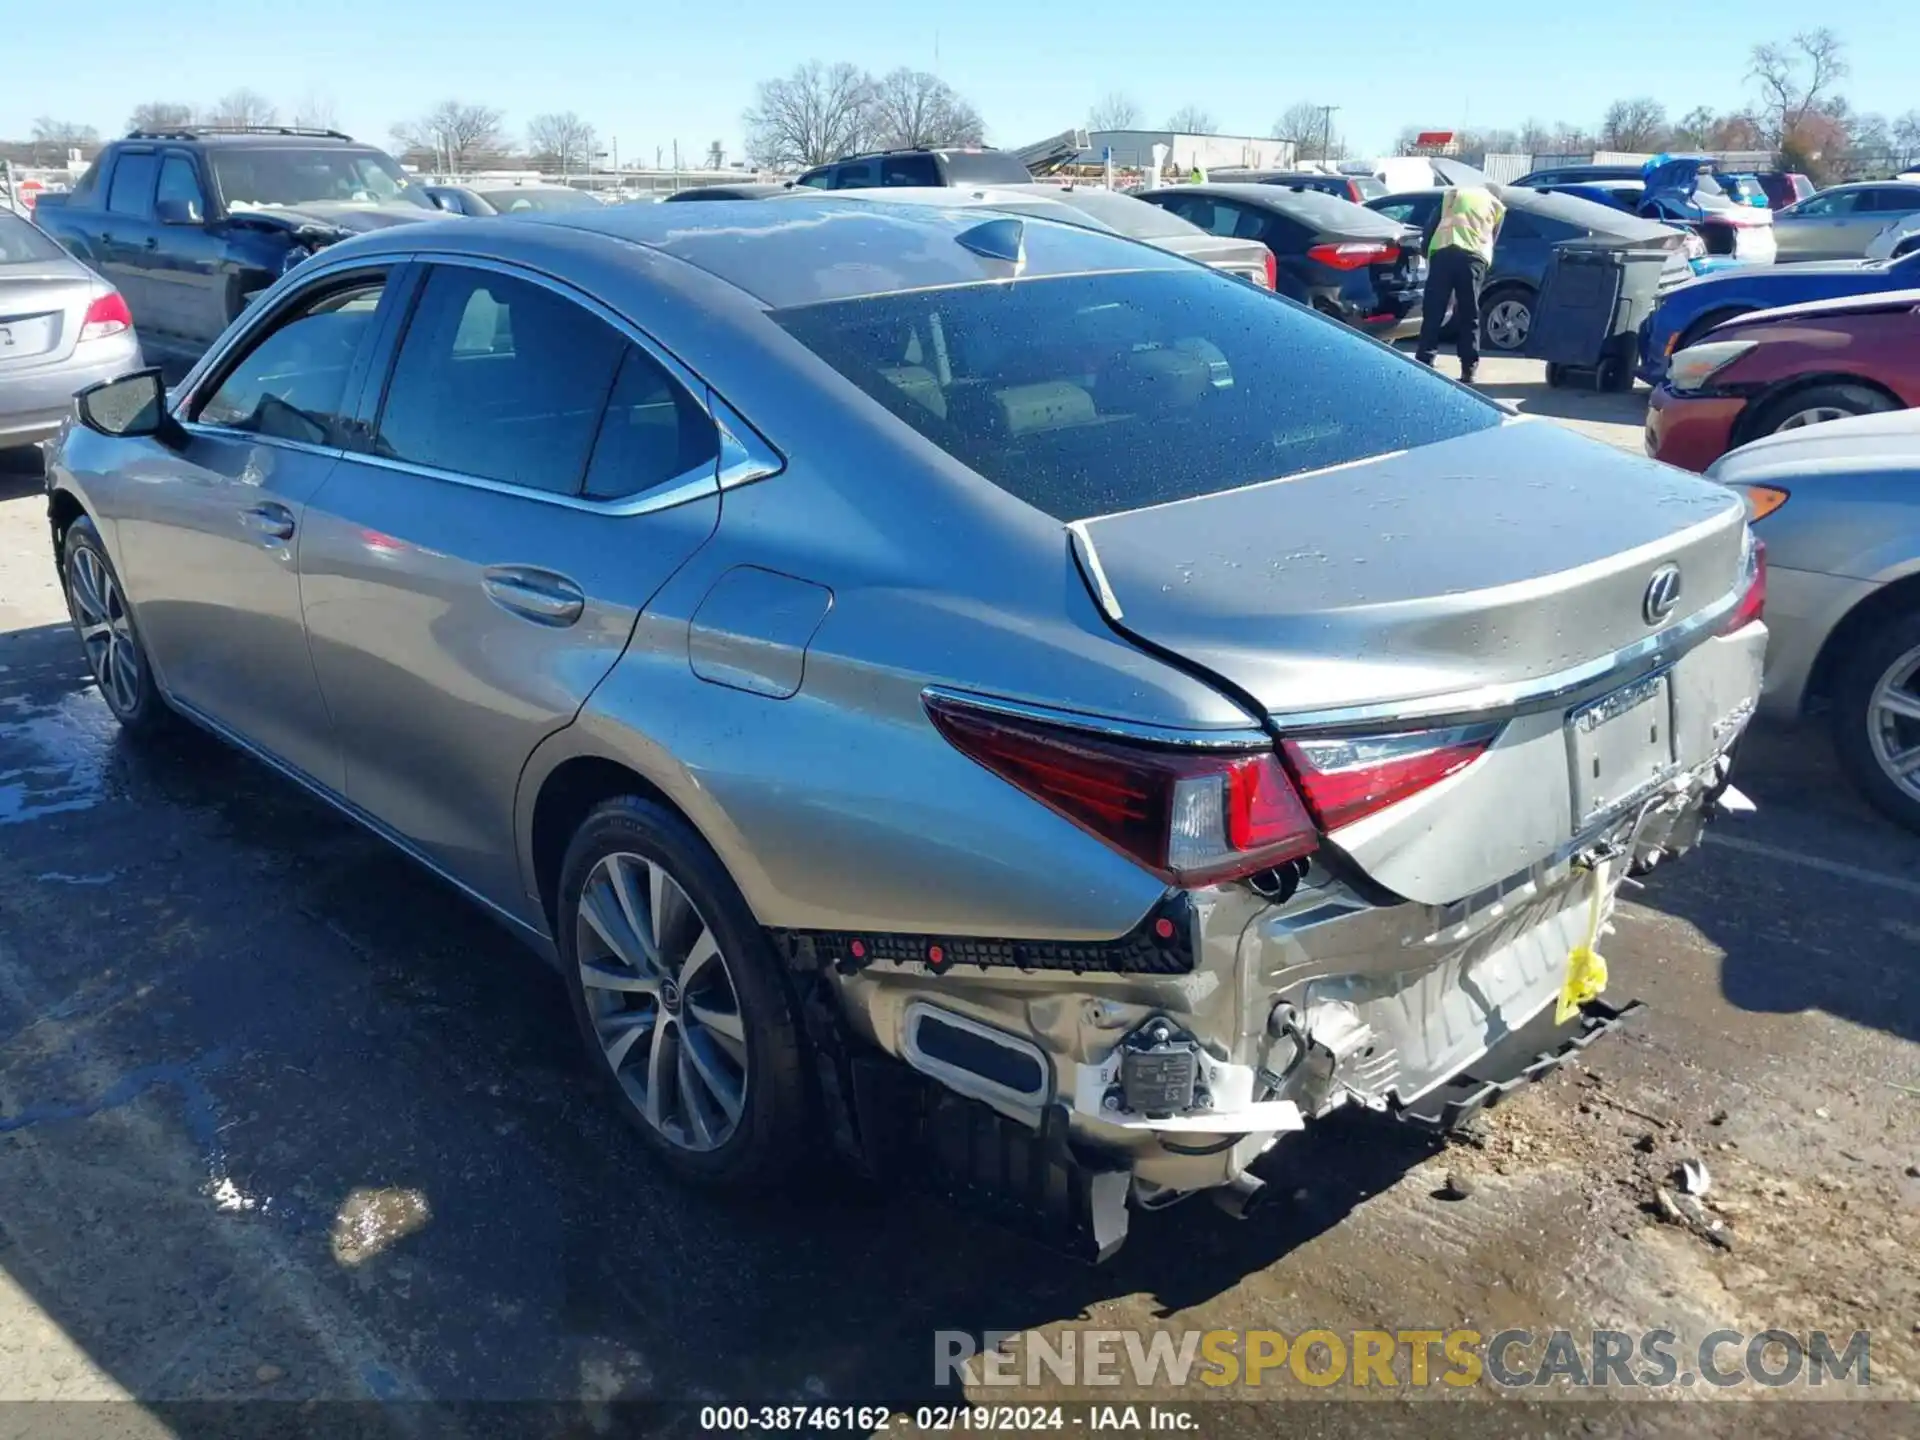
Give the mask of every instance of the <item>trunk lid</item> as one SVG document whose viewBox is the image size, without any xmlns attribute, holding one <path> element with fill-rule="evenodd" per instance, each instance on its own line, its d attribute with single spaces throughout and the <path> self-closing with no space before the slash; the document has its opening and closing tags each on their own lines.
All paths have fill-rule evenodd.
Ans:
<svg viewBox="0 0 1920 1440">
<path fill-rule="evenodd" d="M 43 266 L 31 264 L 0 266 L 0 373 L 54 362 L 66 357 L 73 349 L 87 309 L 98 288 L 89 277 L 73 273 L 74 267 L 56 261 Z"/>
<path fill-rule="evenodd" d="M 1284 725 L 1289 718 L 1346 710 L 1386 719 L 1444 712 L 1461 698 L 1541 681 L 1599 661 L 1727 596 L 1739 581 L 1744 527 L 1741 501 L 1721 487 L 1589 441 L 1548 423 L 1517 421 L 1443 442 L 1278 481 L 1083 521 L 1077 526 L 1121 630 L 1214 673 Z M 1671 562 L 1681 571 L 1681 602 L 1656 624 L 1647 619 L 1647 598 L 1654 571 Z"/>
</svg>

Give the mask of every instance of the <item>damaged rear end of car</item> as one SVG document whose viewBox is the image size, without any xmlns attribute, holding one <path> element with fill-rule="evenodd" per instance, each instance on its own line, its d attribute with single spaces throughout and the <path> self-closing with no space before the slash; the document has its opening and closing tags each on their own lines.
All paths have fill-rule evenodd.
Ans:
<svg viewBox="0 0 1920 1440">
<path fill-rule="evenodd" d="M 1445 1125 L 1577 1052 L 1624 1014 L 1607 989 L 1601 942 L 1621 879 L 1688 851 L 1727 783 L 1732 750 L 1756 704 L 1764 645 L 1764 558 L 1730 492 L 1510 414 L 1285 302 L 1206 277 L 1144 272 L 1043 277 L 806 307 L 779 318 L 787 331 L 944 454 L 1059 524 L 1059 582 L 1082 591 L 1108 635 L 1228 701 L 1245 723 L 1234 730 L 1097 713 L 1076 695 L 940 681 L 920 691 L 924 720 L 952 750 L 1133 865 L 1160 888 L 1130 931 L 1109 938 L 842 931 L 787 935 L 794 964 L 823 978 L 848 1045 L 830 1079 L 856 1147 L 903 1173 L 940 1174 L 954 1192 L 1028 1219 L 1089 1259 L 1112 1253 L 1129 1214 L 1204 1192 L 1244 1214 L 1261 1191 L 1249 1167 L 1285 1137 L 1346 1106 Z M 1014 853 L 1006 862 L 1045 869 L 1046 856 Z"/>
</svg>

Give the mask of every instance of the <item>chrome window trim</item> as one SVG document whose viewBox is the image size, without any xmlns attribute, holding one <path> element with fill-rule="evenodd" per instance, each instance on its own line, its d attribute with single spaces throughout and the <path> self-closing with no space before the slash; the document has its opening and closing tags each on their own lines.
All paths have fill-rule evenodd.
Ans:
<svg viewBox="0 0 1920 1440">
<path fill-rule="evenodd" d="M 720 448 L 716 463 L 671 477 L 637 494 L 607 501 L 567 495 L 393 459 L 343 447 L 325 447 L 320 451 L 381 468 L 616 518 L 653 513 L 781 473 L 787 463 L 730 404 L 719 397 L 706 382 L 627 319 L 579 288 L 534 268 L 451 250 L 415 247 L 405 251 L 351 256 L 302 272 L 298 285 L 302 291 L 355 271 L 382 268 L 389 271 L 409 263 L 482 269 L 534 284 L 588 311 L 657 363 L 679 384 L 715 427 Z M 282 308 L 277 300 L 250 323 L 232 332 L 204 358 L 172 407 L 177 419 L 191 409 L 201 380 L 217 371 Z M 269 441 L 298 448 L 300 442 Z"/>
<path fill-rule="evenodd" d="M 1400 701 L 1316 710 L 1270 712 L 1268 719 L 1278 728 L 1296 730 L 1472 716 L 1489 711 L 1535 711 L 1559 704 L 1599 681 L 1613 679 L 1622 684 L 1667 664 L 1705 637 L 1737 608 L 1743 587 L 1736 587 L 1720 600 L 1683 621 L 1598 658 L 1541 677 Z"/>
<path fill-rule="evenodd" d="M 340 451 L 342 460 L 520 499 L 542 502 L 571 510 L 614 518 L 622 518 L 658 512 L 719 493 L 713 468 L 704 465 L 640 493 L 615 500 L 596 500 L 447 471 L 409 461 L 393 459 L 360 451 Z"/>
<path fill-rule="evenodd" d="M 1094 737 L 1197 750 L 1247 751 L 1272 749 L 1273 737 L 1261 728 L 1199 730 L 1131 721 L 996 697 L 937 684 L 923 687 L 922 699 L 942 699 L 979 710 L 1077 730 Z"/>
<path fill-rule="evenodd" d="M 345 452 L 343 447 L 313 444 L 276 436 L 268 436 L 231 427 L 199 421 L 180 422 L 187 433 L 200 438 L 224 438 L 328 458 L 340 458 Z"/>
</svg>

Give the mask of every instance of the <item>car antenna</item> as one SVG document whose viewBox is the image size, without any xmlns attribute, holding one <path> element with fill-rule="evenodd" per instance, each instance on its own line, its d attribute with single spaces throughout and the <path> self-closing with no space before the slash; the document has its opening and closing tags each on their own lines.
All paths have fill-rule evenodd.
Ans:
<svg viewBox="0 0 1920 1440">
<path fill-rule="evenodd" d="M 986 258 L 1011 262 L 1017 269 L 1024 264 L 1024 224 L 1019 218 L 1007 217 L 989 221 L 970 228 L 956 237 L 957 243 L 967 250 Z"/>
</svg>

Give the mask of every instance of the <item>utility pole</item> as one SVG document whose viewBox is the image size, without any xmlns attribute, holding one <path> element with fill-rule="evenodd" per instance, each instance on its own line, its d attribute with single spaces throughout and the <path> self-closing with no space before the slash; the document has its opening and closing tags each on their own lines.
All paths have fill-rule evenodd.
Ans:
<svg viewBox="0 0 1920 1440">
<path fill-rule="evenodd" d="M 1329 159 L 1331 131 L 1331 117 L 1341 106 L 1325 105 L 1320 107 L 1323 113 L 1323 138 L 1321 159 L 1324 165 Z"/>
</svg>

